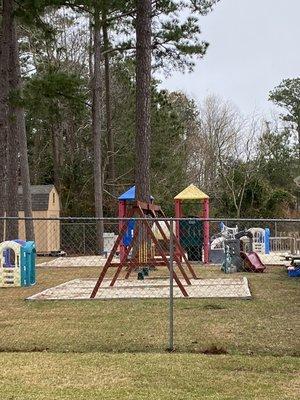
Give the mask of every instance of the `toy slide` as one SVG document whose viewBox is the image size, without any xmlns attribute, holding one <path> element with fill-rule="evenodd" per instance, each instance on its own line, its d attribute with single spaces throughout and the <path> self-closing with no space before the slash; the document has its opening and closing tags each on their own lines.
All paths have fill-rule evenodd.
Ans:
<svg viewBox="0 0 300 400">
<path fill-rule="evenodd" d="M 254 272 L 258 272 L 262 273 L 266 268 L 264 264 L 262 262 L 260 258 L 256 252 L 251 252 L 247 254 L 248 253 L 241 252 L 241 258 L 243 259 L 245 267 L 251 271 Z"/>
</svg>

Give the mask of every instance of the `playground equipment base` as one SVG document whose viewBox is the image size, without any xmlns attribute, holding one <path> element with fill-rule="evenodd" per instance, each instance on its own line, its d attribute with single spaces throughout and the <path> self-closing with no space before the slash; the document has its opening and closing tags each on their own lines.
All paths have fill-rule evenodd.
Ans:
<svg viewBox="0 0 300 400">
<path fill-rule="evenodd" d="M 104 266 L 106 262 L 107 258 L 106 256 L 98 256 L 92 255 L 94 256 L 89 256 L 59 257 L 49 260 L 41 262 L 36 267 L 54 267 L 59 268 L 59 267 L 63 268 L 84 267 L 95 267 Z M 114 261 L 119 261 L 119 259 L 115 257 Z"/>
<path fill-rule="evenodd" d="M 111 279 L 104 280 L 95 298 L 100 300 L 119 299 L 142 299 L 169 298 L 169 279 L 146 279 L 142 281 L 129 279 L 125 280 L 118 280 L 113 287 L 109 286 Z M 243 277 L 239 278 L 207 279 L 191 280 L 192 285 L 189 286 L 184 284 L 190 298 L 228 298 L 251 299 L 251 293 L 249 287 L 247 278 Z M 27 300 L 85 300 L 89 299 L 96 282 L 96 279 L 75 279 L 52 288 L 47 289 L 28 298 Z M 174 298 L 184 298 L 180 290 L 174 282 Z"/>
<path fill-rule="evenodd" d="M 103 256 L 75 256 L 73 257 L 59 257 L 49 260 L 38 263 L 36 267 L 50 267 L 63 268 L 86 267 L 97 267 L 102 266 L 105 264 L 107 257 Z M 270 255 L 260 254 L 259 255 L 263 263 L 268 266 L 273 265 L 289 266 L 290 262 L 283 259 L 283 253 L 273 253 L 273 251 Z M 221 264 L 221 260 L 217 260 L 219 261 L 211 264 Z M 119 260 L 118 258 L 114 258 L 113 262 L 118 262 Z"/>
</svg>

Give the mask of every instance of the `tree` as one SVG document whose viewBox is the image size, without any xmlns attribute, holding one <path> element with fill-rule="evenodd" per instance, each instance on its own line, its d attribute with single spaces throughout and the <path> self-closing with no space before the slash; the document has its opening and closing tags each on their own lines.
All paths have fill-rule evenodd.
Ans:
<svg viewBox="0 0 300 400">
<path fill-rule="evenodd" d="M 9 93 L 8 76 L 10 39 L 10 32 L 12 13 L 11 8 L 12 4 L 6 1 L 2 1 L 2 13 L 0 37 L 0 217 L 4 218 L 6 199 L 6 157 L 7 153 L 6 148 L 8 133 L 8 121 L 7 117 L 8 113 L 8 99 Z M 4 236 L 4 225 L 3 220 L 1 220 L 0 227 L 0 240 L 3 241 Z"/>
<path fill-rule="evenodd" d="M 51 63 L 44 66 L 42 71 L 30 76 L 27 80 L 25 88 L 27 125 L 30 144 L 30 152 L 32 179 L 35 184 L 54 183 L 60 190 L 60 195 L 63 211 L 68 209 L 66 202 L 70 202 L 70 190 L 75 192 L 77 198 L 76 187 L 74 183 L 74 174 L 78 166 L 78 156 L 84 158 L 87 141 L 90 146 L 91 140 L 87 130 L 87 124 L 90 124 L 89 109 L 86 104 L 86 92 L 87 80 L 82 78 L 72 71 L 64 72 L 62 68 L 56 72 Z M 80 178 L 80 188 L 84 185 L 85 172 L 81 169 Z M 90 161 L 86 159 L 85 166 L 92 168 Z M 54 143 L 54 134 L 57 139 Z"/>
<path fill-rule="evenodd" d="M 135 171 L 136 199 L 150 203 L 150 127 L 151 105 L 151 24 L 152 4 L 151 0 L 137 1 L 136 34 L 136 141 L 135 148 L 136 156 Z"/>
<path fill-rule="evenodd" d="M 31 165 L 35 182 L 49 183 L 53 180 L 51 159 L 56 152 L 49 145 L 51 139 L 48 132 L 53 124 L 58 138 L 63 145 L 58 147 L 63 160 L 59 169 L 62 191 L 63 208 L 65 213 L 90 213 L 93 209 L 91 202 L 92 196 L 84 196 L 84 192 L 91 194 L 93 178 L 92 172 L 93 156 L 91 121 L 88 117 L 92 100 L 92 89 L 85 81 L 83 88 L 87 95 L 84 107 L 87 112 L 81 113 L 73 108 L 71 98 L 78 97 L 82 99 L 80 92 L 70 90 L 71 76 L 75 73 L 80 78 L 88 78 L 87 69 L 93 70 L 95 63 L 89 63 L 85 53 L 88 48 L 88 28 L 81 38 L 77 34 L 81 29 L 82 23 L 86 27 L 86 14 L 90 16 L 94 29 L 94 9 L 97 2 L 99 10 L 99 17 L 103 38 L 101 45 L 101 80 L 108 76 L 109 83 L 105 89 L 101 88 L 101 101 L 102 105 L 109 94 L 110 110 L 101 106 L 101 163 L 104 188 L 103 199 L 104 213 L 110 212 L 112 201 L 112 186 L 121 189 L 124 185 L 129 186 L 133 181 L 134 156 L 133 145 L 133 122 L 136 116 L 133 100 L 135 90 L 133 68 L 135 57 L 136 45 L 132 36 L 136 24 L 137 2 L 120 0 L 116 1 L 42 1 L 24 0 L 19 7 L 33 7 L 30 16 L 37 14 L 40 18 L 38 26 L 46 26 L 51 34 L 51 40 L 45 38 L 42 43 L 38 38 L 39 34 L 31 24 L 30 31 L 34 33 L 30 38 L 24 65 L 29 72 L 27 77 L 26 94 L 28 99 L 27 122 L 29 132 Z M 192 68 L 192 58 L 205 52 L 206 44 L 199 41 L 200 28 L 195 18 L 179 21 L 176 17 L 176 11 L 192 17 L 197 14 L 197 18 L 206 13 L 215 1 L 166 2 L 162 0 L 154 3 L 151 15 L 153 27 L 151 46 L 155 68 Z M 161 94 L 155 87 L 156 83 L 152 80 L 150 89 L 152 100 L 151 114 L 153 119 L 150 126 L 153 132 L 151 147 L 155 154 L 151 165 L 152 171 L 153 193 L 163 194 L 158 188 L 159 182 L 177 182 L 180 187 L 186 171 L 185 137 L 189 129 L 184 121 L 189 106 L 179 96 Z M 114 156 L 116 178 L 113 186 L 109 177 L 111 169 L 109 162 L 111 152 Z M 45 5 L 53 5 L 57 10 L 62 6 L 71 7 L 73 11 L 68 8 L 53 12 L 48 8 L 44 15 Z M 163 156 L 163 165 L 172 169 L 164 174 L 159 165 L 159 158 Z M 131 71 L 124 80 L 121 76 L 127 68 Z M 112 153 L 109 136 L 115 140 Z M 81 165 L 79 177 L 75 177 L 78 165 Z M 193 125 L 193 114 L 188 120 L 189 126 Z M 65 75 L 60 84 L 56 80 L 59 76 Z M 92 54 L 95 48 L 92 40 L 90 47 Z M 76 25 L 77 15 L 80 19 L 80 25 Z M 160 64 L 159 59 L 165 59 L 166 63 Z M 183 170 L 179 165 L 180 159 L 184 165 Z M 168 199 L 165 191 L 161 198 Z M 31 63 L 36 72 L 33 76 Z M 107 136 L 103 134 L 106 125 Z M 172 105 L 178 107 L 175 112 Z M 26 40 L 21 45 L 26 47 Z M 109 64 L 105 59 L 108 54 Z"/>
<path fill-rule="evenodd" d="M 197 123 L 192 129 L 188 138 L 189 166 L 188 164 L 190 178 L 216 199 L 219 193 L 218 189 L 219 169 L 219 158 L 223 158 L 233 153 L 237 136 L 240 134 L 242 122 L 241 117 L 236 109 L 232 104 L 224 102 L 215 95 L 209 95 L 203 102 L 198 111 L 195 110 Z"/>
<path fill-rule="evenodd" d="M 1 42 L 1 70 L 6 81 L 1 83 L 3 93 L 1 99 L 0 124 L 2 137 L 7 147 L 0 150 L 7 153 L 6 157 L 3 153 L 5 164 L 2 171 L 6 171 L 6 176 L 3 175 L 1 184 L 6 197 L 5 206 L 6 215 L 9 217 L 17 217 L 19 208 L 18 199 L 19 169 L 19 159 L 20 162 L 22 193 L 25 217 L 32 218 L 30 183 L 27 152 L 27 144 L 25 127 L 24 112 L 21 103 L 21 92 L 20 67 L 18 49 L 18 39 L 16 31 L 16 20 L 14 14 L 14 2 L 11 0 L 3 0 L 3 10 Z M 8 220 L 6 232 L 7 238 L 12 239 L 18 237 L 18 224 L 17 220 Z M 25 222 L 27 239 L 34 239 L 33 221 L 29 219 Z M 5 179 L 7 181 L 6 190 L 4 186 Z"/>
<path fill-rule="evenodd" d="M 200 58 L 204 56 L 210 43 L 201 40 L 201 32 L 200 23 L 201 17 L 208 14 L 219 0 L 189 0 L 185 1 L 171 0 L 167 1 L 161 0 L 155 3 L 155 9 L 153 12 L 153 38 L 152 43 L 154 63 L 154 68 L 164 70 L 167 74 L 171 71 L 175 69 L 183 71 L 193 71 L 195 64 L 195 59 Z"/>
<path fill-rule="evenodd" d="M 294 183 L 294 178 L 297 174 L 297 152 L 295 148 L 292 144 L 292 138 L 288 128 L 281 128 L 277 120 L 266 123 L 266 128 L 259 140 L 257 157 L 259 166 L 258 173 L 259 171 L 260 180 L 266 182 L 268 186 L 268 198 L 264 205 L 265 210 L 264 215 L 271 216 L 273 211 L 273 216 L 291 216 L 295 203 L 295 195 L 297 195 L 296 189 Z"/>
<path fill-rule="evenodd" d="M 103 217 L 103 198 L 102 196 L 103 192 L 102 159 L 101 130 L 101 116 L 102 112 L 101 101 L 102 90 L 101 63 L 101 33 L 100 10 L 97 0 L 94 3 L 94 74 L 92 78 L 92 128 L 93 144 L 94 156 L 93 160 L 94 166 L 94 184 L 95 206 L 95 215 L 98 219 L 96 223 L 97 231 L 97 236 L 99 239 L 99 250 L 101 254 L 103 251 L 103 238 L 104 228 L 102 219 Z"/>
<path fill-rule="evenodd" d="M 108 55 L 109 45 L 108 27 L 107 20 L 107 0 L 104 3 L 102 14 L 102 21 L 103 41 L 104 63 L 105 85 L 105 108 L 106 124 L 107 146 L 108 170 L 108 180 L 111 185 L 111 192 L 114 196 L 115 190 L 114 191 L 115 177 L 115 156 L 114 139 L 114 135 L 112 129 L 111 102 L 111 85 L 110 68 L 109 53 Z"/>
<path fill-rule="evenodd" d="M 259 140 L 258 149 L 258 156 L 261 175 L 265 177 L 272 186 L 278 188 L 284 188 L 288 190 L 292 190 L 295 171 L 295 164 L 296 154 L 291 144 L 290 132 L 286 129 L 281 130 L 273 129 L 268 122 L 267 128 L 263 133 Z"/>
<path fill-rule="evenodd" d="M 14 129 L 15 133 L 11 130 L 10 133 L 11 137 L 15 137 L 18 144 L 18 148 L 20 164 L 20 169 L 22 193 L 21 192 L 24 215 L 27 219 L 25 220 L 26 240 L 34 240 L 35 236 L 32 215 L 31 188 L 28 155 L 26 130 L 24 108 L 22 101 L 23 89 L 22 87 L 19 54 L 18 41 L 16 30 L 16 24 L 14 23 L 12 27 L 11 58 L 10 62 L 11 66 L 11 86 L 10 86 L 12 93 L 17 98 L 11 100 L 12 103 L 11 108 L 11 118 L 15 119 Z M 18 211 L 18 196 L 16 196 L 16 206 Z M 16 183 L 18 188 L 18 173 Z M 18 165 L 16 165 L 16 169 L 18 172 Z M 9 151 L 9 157 L 11 157 L 11 153 Z"/>
<path fill-rule="evenodd" d="M 285 109 L 286 113 L 282 115 L 282 119 L 290 123 L 297 133 L 298 139 L 298 166 L 300 169 L 300 78 L 296 78 L 292 79 L 284 79 L 274 90 L 269 93 L 269 99 L 279 106 Z"/>
<path fill-rule="evenodd" d="M 260 123 L 254 119 L 246 121 L 232 104 L 224 102 L 216 96 L 209 96 L 203 103 L 198 116 L 198 124 L 194 128 L 192 135 L 188 139 L 188 152 L 189 156 L 188 173 L 191 179 L 195 182 L 210 195 L 214 209 L 220 215 L 233 215 L 240 217 L 243 211 L 245 195 L 253 176 L 258 168 L 258 164 L 254 161 L 256 153 L 256 145 L 260 130 Z"/>
<path fill-rule="evenodd" d="M 19 162 L 18 158 L 19 148 L 19 121 L 18 110 L 16 106 L 16 99 L 14 99 L 15 92 L 18 88 L 17 76 L 16 76 L 18 60 L 16 56 L 16 50 L 17 40 L 15 30 L 15 24 L 13 16 L 13 1 L 8 1 L 9 5 L 10 15 L 9 19 L 10 23 L 9 34 L 9 49 L 8 82 L 10 91 L 8 101 L 7 119 L 8 121 L 6 159 L 6 203 L 5 208 L 7 217 L 11 217 L 16 219 L 8 219 L 6 222 L 6 240 L 15 240 L 18 236 L 18 222 L 17 220 L 19 208 L 18 196 L 19 174 Z"/>
</svg>

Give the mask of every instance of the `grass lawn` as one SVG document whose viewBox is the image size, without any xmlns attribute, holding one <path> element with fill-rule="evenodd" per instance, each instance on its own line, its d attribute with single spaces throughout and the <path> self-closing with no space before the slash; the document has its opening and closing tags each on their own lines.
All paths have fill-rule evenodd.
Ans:
<svg viewBox="0 0 300 400">
<path fill-rule="evenodd" d="M 168 300 L 63 301 L 39 302 L 24 301 L 25 297 L 49 287 L 78 277 L 96 277 L 99 272 L 97 268 L 80 268 L 39 268 L 37 276 L 38 283 L 35 287 L 4 289 L 0 291 L 0 330 L 1 334 L 0 351 L 0 399 L 145 399 L 294 399 L 299 398 L 299 348 L 299 280 L 287 278 L 285 269 L 278 267 L 270 269 L 264 274 L 248 274 L 253 300 L 179 299 L 175 300 L 175 339 L 176 351 L 170 354 L 165 351 L 168 341 Z M 208 268 L 198 273 L 204 277 L 215 277 L 219 275 L 218 268 Z M 217 349 L 224 355 L 209 355 Z"/>
<path fill-rule="evenodd" d="M 120 399 L 144 399 L 148 400 L 155 399 L 167 400 L 172 399 L 188 400 L 211 399 L 250 400 L 298 399 L 297 384 L 297 375 L 299 368 L 295 358 L 290 357 L 208 356 L 192 354 L 150 354 L 137 353 L 111 354 L 97 353 L 79 354 L 43 353 L 17 354 L 11 353 L 3 355 L 0 359 L 0 385 L 1 399 L 29 400 Z"/>
</svg>

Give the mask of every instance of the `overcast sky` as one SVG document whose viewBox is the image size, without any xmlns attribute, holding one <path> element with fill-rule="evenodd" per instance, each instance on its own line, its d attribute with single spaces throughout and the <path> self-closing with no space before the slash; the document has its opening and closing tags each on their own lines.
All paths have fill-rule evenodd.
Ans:
<svg viewBox="0 0 300 400">
<path fill-rule="evenodd" d="M 202 38 L 211 44 L 203 60 L 197 60 L 195 71 L 188 74 L 174 73 L 171 78 L 163 79 L 162 86 L 172 90 L 181 90 L 199 102 L 209 94 L 216 94 L 236 104 L 242 113 L 260 112 L 267 113 L 272 107 L 271 103 L 267 101 L 269 91 L 280 83 L 282 79 L 300 76 L 300 0 L 222 0 L 215 7 L 212 13 L 201 19 Z"/>
</svg>

